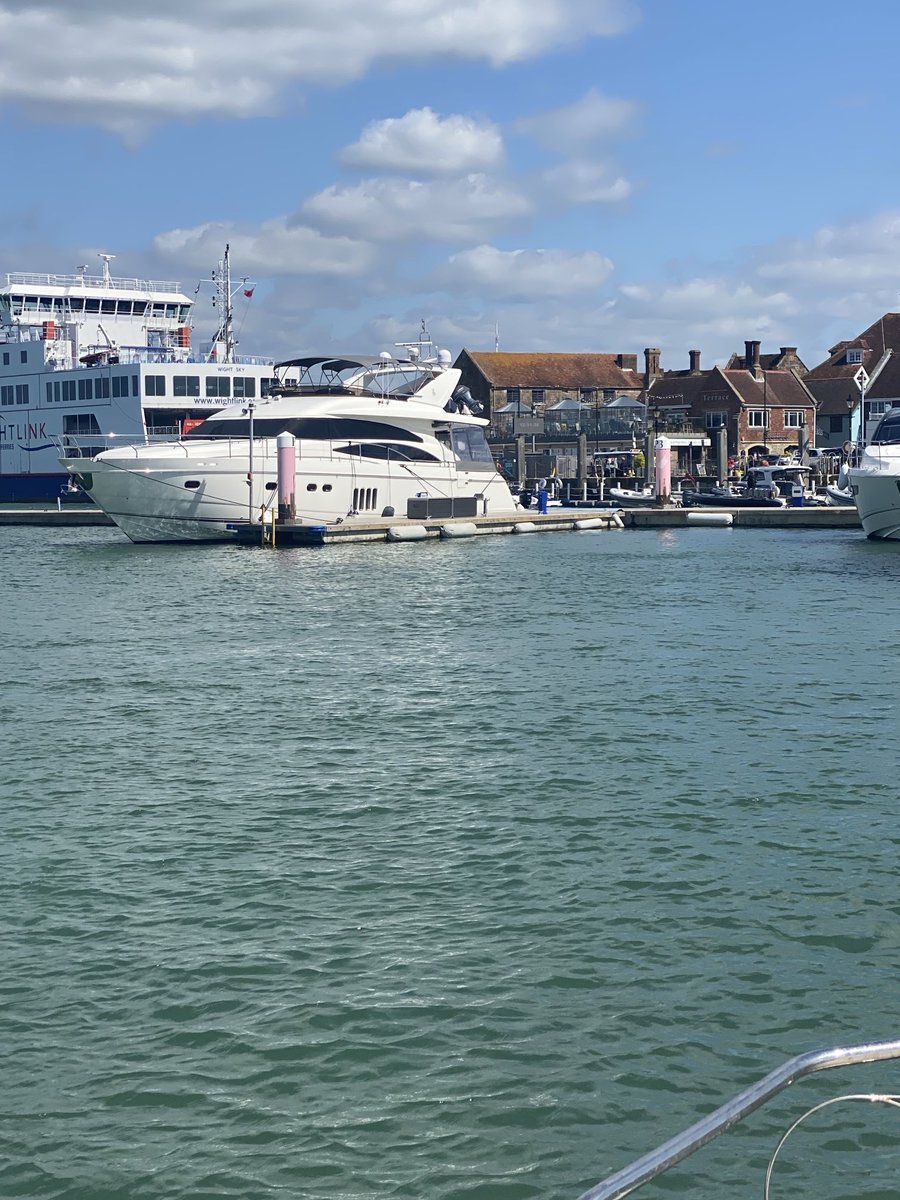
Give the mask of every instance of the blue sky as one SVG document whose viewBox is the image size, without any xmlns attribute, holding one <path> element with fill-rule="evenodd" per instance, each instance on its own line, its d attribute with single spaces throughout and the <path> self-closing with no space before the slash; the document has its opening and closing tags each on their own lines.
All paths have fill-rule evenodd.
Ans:
<svg viewBox="0 0 900 1200">
<path fill-rule="evenodd" d="M 900 7 L 888 0 L 754 0 L 455 0 L 253 0 L 155 0 L 154 6 L 100 0 L 0 0 L 0 125 L 6 170 L 0 200 L 0 271 L 70 271 L 111 251 L 116 274 L 178 279 L 190 294 L 231 244 L 233 273 L 258 284 L 250 304 L 238 303 L 240 350 L 279 357 L 319 351 L 374 352 L 415 336 L 424 319 L 437 343 L 450 349 L 501 349 L 632 352 L 660 345 L 665 367 L 687 366 L 689 349 L 700 348 L 706 366 L 757 338 L 767 351 L 794 344 L 809 366 L 900 303 L 900 160 L 894 142 Z M 196 318 L 200 335 L 210 332 L 213 311 L 204 298 Z"/>
</svg>

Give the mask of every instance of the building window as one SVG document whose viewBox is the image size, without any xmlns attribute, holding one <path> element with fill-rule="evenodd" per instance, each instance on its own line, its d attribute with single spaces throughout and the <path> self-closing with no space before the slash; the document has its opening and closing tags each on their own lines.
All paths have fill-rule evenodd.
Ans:
<svg viewBox="0 0 900 1200">
<path fill-rule="evenodd" d="M 748 427 L 753 428 L 768 428 L 769 424 L 769 410 L 759 409 L 754 410 L 750 409 L 747 414 Z"/>
<path fill-rule="evenodd" d="M 147 396 L 165 396 L 165 377 L 161 375 L 147 375 L 145 378 L 145 390 Z"/>
<path fill-rule="evenodd" d="M 532 405 L 543 404 L 545 399 L 545 389 L 540 388 L 538 389 L 531 389 L 531 395 Z"/>
<path fill-rule="evenodd" d="M 862 348 L 852 348 L 847 350 L 846 355 L 846 360 L 847 364 L 862 364 L 864 352 Z"/>
<path fill-rule="evenodd" d="M 518 406 L 521 401 L 521 392 L 519 388 L 506 388 L 506 398 L 507 402 Z"/>
<path fill-rule="evenodd" d="M 596 402 L 597 393 L 595 388 L 585 387 L 587 388 L 580 388 L 579 391 L 580 398 L 583 403 L 592 404 Z"/>
<path fill-rule="evenodd" d="M 893 403 L 886 401 L 874 401 L 866 403 L 867 418 L 873 418 L 877 416 L 881 416 L 891 409 Z"/>
<path fill-rule="evenodd" d="M 802 410 L 786 410 L 784 416 L 784 428 L 794 428 L 798 429 L 804 427 L 804 414 Z"/>
<path fill-rule="evenodd" d="M 844 431 L 844 427 L 847 421 L 847 418 L 839 415 L 837 416 L 833 415 L 829 417 L 829 434 L 839 434 Z"/>
<path fill-rule="evenodd" d="M 705 428 L 708 430 L 713 430 L 727 424 L 728 413 L 724 411 L 708 411 L 704 414 Z"/>
</svg>

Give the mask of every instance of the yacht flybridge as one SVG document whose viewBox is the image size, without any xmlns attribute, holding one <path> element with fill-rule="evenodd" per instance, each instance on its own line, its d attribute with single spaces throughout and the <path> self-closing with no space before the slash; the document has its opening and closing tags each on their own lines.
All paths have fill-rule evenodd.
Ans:
<svg viewBox="0 0 900 1200">
<path fill-rule="evenodd" d="M 232 292 L 228 247 L 212 278 L 219 328 L 210 343 L 195 350 L 192 345 L 192 315 L 194 303 L 177 282 L 114 277 L 110 267 L 112 255 L 102 253 L 100 274 L 90 274 L 86 264 L 72 274 L 11 273 L 0 287 L 0 501 L 54 501 L 69 478 L 59 465 L 59 445 L 79 438 L 82 449 L 103 449 L 109 436 L 141 441 L 180 436 L 216 410 L 264 397 L 274 380 L 271 359 L 237 355 L 232 328 L 232 298 L 254 290 L 244 279 Z"/>
<path fill-rule="evenodd" d="M 266 399 L 222 410 L 176 440 L 160 444 L 124 445 L 89 457 L 70 445 L 62 459 L 64 467 L 133 542 L 212 541 L 232 538 L 236 521 L 262 521 L 277 499 L 277 439 L 282 433 L 293 436 L 296 461 L 296 508 L 298 521 L 317 524 L 407 515 L 409 500 L 451 502 L 474 513 L 514 513 L 517 503 L 495 465 L 485 434 L 486 424 L 445 351 L 433 354 L 427 337 L 417 343 L 405 343 L 375 358 L 314 356 L 289 360 L 275 365 L 275 383 Z"/>
</svg>

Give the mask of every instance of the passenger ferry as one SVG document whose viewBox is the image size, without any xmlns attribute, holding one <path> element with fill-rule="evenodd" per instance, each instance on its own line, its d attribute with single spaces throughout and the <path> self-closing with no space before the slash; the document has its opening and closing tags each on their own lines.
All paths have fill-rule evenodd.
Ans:
<svg viewBox="0 0 900 1200">
<path fill-rule="evenodd" d="M 100 452 L 111 442 L 152 442 L 180 438 L 214 412 L 265 397 L 274 381 L 272 359 L 236 355 L 232 318 L 232 299 L 241 289 L 249 298 L 254 288 L 244 280 L 232 292 L 228 249 L 212 276 L 219 327 L 214 339 L 197 353 L 191 343 L 193 302 L 177 282 L 112 277 L 109 254 L 101 254 L 101 274 L 91 276 L 84 265 L 71 275 L 11 273 L 0 288 L 0 502 L 47 502 L 72 492 L 71 480 L 58 459 L 69 438 Z"/>
</svg>

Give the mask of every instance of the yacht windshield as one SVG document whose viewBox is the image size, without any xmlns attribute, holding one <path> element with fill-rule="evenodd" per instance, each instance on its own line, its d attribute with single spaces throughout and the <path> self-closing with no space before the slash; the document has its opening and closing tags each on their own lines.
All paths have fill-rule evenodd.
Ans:
<svg viewBox="0 0 900 1200">
<path fill-rule="evenodd" d="M 892 408 L 882 419 L 877 427 L 871 440 L 873 445 L 889 445 L 900 444 L 900 408 Z"/>
<path fill-rule="evenodd" d="M 464 426 L 460 425 L 452 427 L 452 434 L 453 448 L 457 458 L 461 462 L 485 464 L 494 467 L 494 462 L 490 447 L 487 442 L 483 428 L 479 426 Z"/>
</svg>

